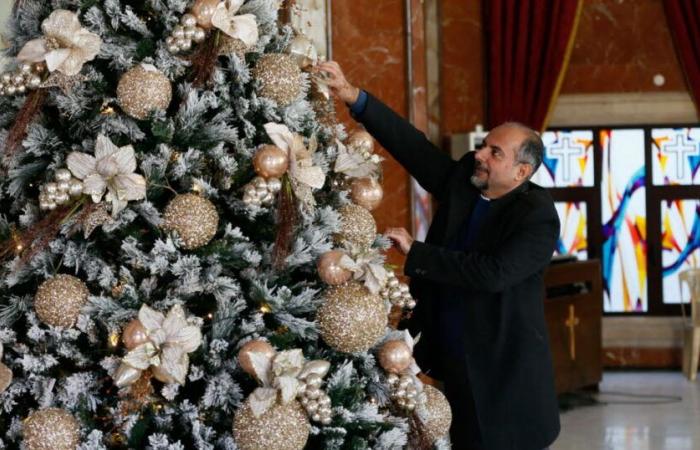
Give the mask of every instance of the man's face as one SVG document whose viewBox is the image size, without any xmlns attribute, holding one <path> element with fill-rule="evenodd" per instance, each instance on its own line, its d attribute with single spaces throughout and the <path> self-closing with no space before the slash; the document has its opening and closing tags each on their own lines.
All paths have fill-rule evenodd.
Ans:
<svg viewBox="0 0 700 450">
<path fill-rule="evenodd" d="M 529 164 L 517 162 L 518 152 L 522 142 L 527 136 L 524 130 L 510 126 L 500 126 L 493 129 L 486 137 L 481 148 L 476 151 L 474 172 L 471 178 L 472 184 L 482 191 L 484 195 L 490 198 L 497 198 L 509 192 L 527 179 L 532 169 Z"/>
</svg>

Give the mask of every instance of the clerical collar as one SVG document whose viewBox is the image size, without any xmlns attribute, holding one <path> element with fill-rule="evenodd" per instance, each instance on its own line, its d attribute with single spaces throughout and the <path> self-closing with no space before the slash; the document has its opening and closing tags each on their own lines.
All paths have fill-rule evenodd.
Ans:
<svg viewBox="0 0 700 450">
<path fill-rule="evenodd" d="M 486 201 L 489 202 L 492 200 L 487 197 L 482 194 L 484 193 L 480 193 L 481 198 Z"/>
</svg>

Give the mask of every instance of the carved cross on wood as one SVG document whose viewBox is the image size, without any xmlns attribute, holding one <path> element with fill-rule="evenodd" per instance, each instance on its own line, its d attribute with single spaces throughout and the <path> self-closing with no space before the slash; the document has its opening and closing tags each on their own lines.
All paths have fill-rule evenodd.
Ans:
<svg viewBox="0 0 700 450">
<path fill-rule="evenodd" d="M 576 360 L 576 354 L 575 327 L 579 325 L 580 321 L 578 317 L 576 317 L 575 312 L 575 307 L 573 304 L 569 306 L 569 314 L 565 324 L 569 331 L 569 348 L 570 356 L 572 360 Z"/>
</svg>

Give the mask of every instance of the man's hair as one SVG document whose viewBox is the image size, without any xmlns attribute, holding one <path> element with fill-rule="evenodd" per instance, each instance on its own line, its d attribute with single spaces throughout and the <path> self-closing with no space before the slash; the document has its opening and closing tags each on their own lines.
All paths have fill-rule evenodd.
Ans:
<svg viewBox="0 0 700 450">
<path fill-rule="evenodd" d="M 504 126 L 517 128 L 523 131 L 526 135 L 520 146 L 515 160 L 520 163 L 526 163 L 531 165 L 533 169 L 530 178 L 538 169 L 542 162 L 545 148 L 543 142 L 538 133 L 529 127 L 519 122 L 505 122 Z"/>
</svg>

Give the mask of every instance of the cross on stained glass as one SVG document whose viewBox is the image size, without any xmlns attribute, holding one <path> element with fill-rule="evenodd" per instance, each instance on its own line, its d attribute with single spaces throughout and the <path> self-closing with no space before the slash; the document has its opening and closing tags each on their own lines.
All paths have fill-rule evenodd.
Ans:
<svg viewBox="0 0 700 450">
<path fill-rule="evenodd" d="M 551 147 L 547 147 L 547 154 L 549 158 L 556 158 L 561 162 L 562 168 L 562 177 L 564 182 L 568 182 L 571 181 L 572 173 L 571 175 L 573 162 L 572 158 L 577 157 L 581 157 L 584 153 L 584 148 L 579 145 L 571 145 L 570 138 L 564 136 L 561 141 L 561 146 Z"/>
<path fill-rule="evenodd" d="M 700 146 L 685 142 L 682 134 L 677 134 L 675 143 L 671 144 L 667 144 L 662 147 L 663 152 L 670 155 L 675 155 L 676 167 L 676 179 L 681 180 L 685 177 L 685 165 L 686 157 L 693 156 L 698 156 L 700 153 Z"/>
</svg>

